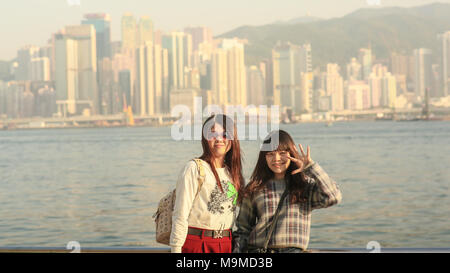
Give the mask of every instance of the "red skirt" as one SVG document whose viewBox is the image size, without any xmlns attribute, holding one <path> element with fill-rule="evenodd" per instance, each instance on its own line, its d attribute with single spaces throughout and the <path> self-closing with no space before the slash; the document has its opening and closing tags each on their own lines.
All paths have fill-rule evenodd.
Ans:
<svg viewBox="0 0 450 273">
<path fill-rule="evenodd" d="M 188 234 L 185 242 L 182 248 L 182 253 L 232 253 L 232 237 L 215 238 L 206 236 L 203 236 L 203 232 L 201 236 Z"/>
</svg>

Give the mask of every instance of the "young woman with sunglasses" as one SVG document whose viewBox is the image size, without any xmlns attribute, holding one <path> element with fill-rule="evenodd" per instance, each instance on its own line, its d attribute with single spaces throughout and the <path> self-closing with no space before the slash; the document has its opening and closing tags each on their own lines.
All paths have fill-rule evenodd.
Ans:
<svg viewBox="0 0 450 273">
<path fill-rule="evenodd" d="M 199 158 L 205 172 L 204 181 L 199 190 L 198 175 L 198 167 L 194 161 L 189 161 L 181 173 L 177 182 L 175 207 L 174 207 L 171 238 L 170 237 L 171 252 L 176 253 L 232 253 L 232 238 L 231 229 L 234 223 L 236 205 L 239 191 L 243 188 L 244 184 L 242 173 L 241 152 L 235 124 L 232 119 L 224 115 L 213 115 L 204 122 L 202 129 L 202 142 L 203 153 Z"/>
</svg>

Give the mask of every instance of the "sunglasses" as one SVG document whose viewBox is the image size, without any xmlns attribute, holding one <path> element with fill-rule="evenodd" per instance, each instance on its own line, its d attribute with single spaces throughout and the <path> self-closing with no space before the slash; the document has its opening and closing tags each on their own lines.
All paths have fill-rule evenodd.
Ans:
<svg viewBox="0 0 450 273">
<path fill-rule="evenodd" d="M 232 139 L 232 136 L 227 132 L 220 133 L 214 132 L 208 132 L 206 136 L 207 140 L 216 139 L 220 137 L 223 139 Z"/>
</svg>

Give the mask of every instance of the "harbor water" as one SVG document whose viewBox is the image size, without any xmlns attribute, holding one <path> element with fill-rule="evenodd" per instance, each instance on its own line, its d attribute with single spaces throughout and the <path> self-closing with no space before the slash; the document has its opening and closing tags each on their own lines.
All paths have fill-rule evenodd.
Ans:
<svg viewBox="0 0 450 273">
<path fill-rule="evenodd" d="M 171 136 L 170 127 L 154 128 L 135 128 L 51 129 L 0 131 L 0 246 L 63 247 L 70 241 L 77 241 L 83 247 L 163 247 L 154 240 L 155 226 L 152 217 L 160 198 L 175 186 L 177 176 L 188 160 L 201 154 L 200 141 L 175 141 Z M 338 182 L 343 194 L 343 202 L 335 207 L 313 211 L 310 247 L 363 248 L 371 241 L 377 241 L 381 247 L 442 248 L 450 246 L 450 122 L 430 121 L 405 122 L 381 121 L 372 122 L 300 123 L 280 126 L 294 137 L 295 142 L 311 148 L 311 156 Z M 244 161 L 244 176 L 248 179 L 256 162 L 260 142 L 242 139 L 241 144 Z"/>
</svg>

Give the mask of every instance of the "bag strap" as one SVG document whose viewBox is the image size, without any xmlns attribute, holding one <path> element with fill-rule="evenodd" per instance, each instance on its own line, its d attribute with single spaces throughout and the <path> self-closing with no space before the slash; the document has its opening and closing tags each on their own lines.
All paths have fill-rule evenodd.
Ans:
<svg viewBox="0 0 450 273">
<path fill-rule="evenodd" d="M 284 201 L 288 193 L 288 188 L 286 184 L 286 188 L 283 193 L 280 199 L 277 209 L 275 213 L 272 221 L 270 225 L 268 233 L 265 240 L 263 248 L 261 252 L 264 253 L 266 253 L 269 242 L 273 234 L 276 224 L 277 221 L 279 217 L 280 212 L 283 206 Z"/>
<path fill-rule="evenodd" d="M 201 162 L 201 159 L 197 158 L 192 159 L 194 160 L 197 166 L 199 174 L 198 181 L 198 187 L 197 194 L 199 193 L 205 179 L 205 173 L 203 165 Z"/>
</svg>

